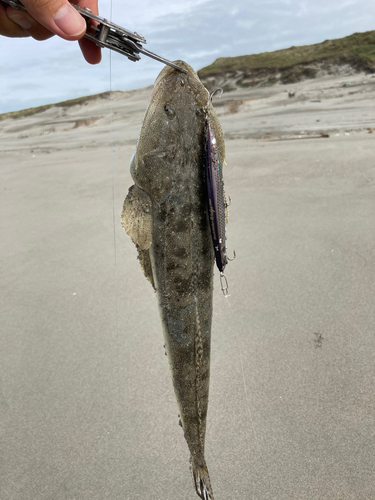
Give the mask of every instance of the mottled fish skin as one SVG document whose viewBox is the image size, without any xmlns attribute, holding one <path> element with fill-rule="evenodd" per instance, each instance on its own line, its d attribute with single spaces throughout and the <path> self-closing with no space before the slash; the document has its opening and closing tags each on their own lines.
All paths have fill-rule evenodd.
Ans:
<svg viewBox="0 0 375 500">
<path fill-rule="evenodd" d="M 206 121 L 210 119 L 220 150 L 221 158 L 225 158 L 223 134 L 207 92 L 193 69 L 183 61 L 174 62 L 187 69 L 188 75 L 165 66 L 155 83 L 151 99 L 145 115 L 136 151 L 131 163 L 131 171 L 135 184 L 130 189 L 124 204 L 122 216 L 123 227 L 137 246 L 140 262 L 144 273 L 156 290 L 169 365 L 183 430 L 191 455 L 191 471 L 196 492 L 203 500 L 214 500 L 204 454 L 209 385 L 214 253 L 208 215 L 206 173 Z"/>
</svg>

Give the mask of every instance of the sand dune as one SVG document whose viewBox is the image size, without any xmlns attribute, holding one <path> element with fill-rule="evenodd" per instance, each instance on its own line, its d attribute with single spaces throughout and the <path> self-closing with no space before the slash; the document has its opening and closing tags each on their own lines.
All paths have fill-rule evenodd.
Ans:
<svg viewBox="0 0 375 500">
<path fill-rule="evenodd" d="M 299 500 L 374 500 L 375 490 L 374 446 L 375 324 L 374 236 L 375 190 L 374 148 L 375 134 L 375 78 L 361 74 L 348 77 L 325 77 L 294 85 L 238 90 L 213 99 L 225 133 L 228 164 L 224 173 L 227 192 L 231 197 L 228 232 L 228 248 L 236 250 L 237 258 L 226 268 L 231 295 L 227 302 L 220 292 L 218 275 L 215 279 L 211 388 L 206 455 L 216 499 Z M 27 118 L 0 121 L 1 187 L 1 244 L 0 429 L 1 467 L 0 498 L 16 500 L 195 499 L 188 469 L 188 454 L 180 427 L 165 355 L 156 299 L 137 262 L 135 248 L 120 226 L 121 205 L 131 183 L 129 164 L 152 89 L 113 94 L 113 100 L 101 99 L 67 108 L 55 107 Z"/>
<path fill-rule="evenodd" d="M 271 87 L 242 89 L 226 93 L 220 98 L 215 96 L 214 103 L 224 128 L 227 139 L 240 138 L 244 139 L 298 135 L 326 134 L 341 132 L 357 132 L 373 127 L 374 114 L 371 104 L 375 94 L 375 75 L 356 74 L 349 77 L 327 77 L 301 82 L 295 85 L 276 85 Z M 111 124 L 114 144 L 120 146 L 127 144 L 136 144 L 141 122 L 151 93 L 151 87 L 143 89 L 126 92 L 113 92 L 112 97 L 112 117 L 110 111 L 111 104 L 108 98 L 98 98 L 80 105 L 61 107 L 52 107 L 46 111 L 21 119 L 8 119 L 0 122 L 1 144 L 1 151 L 23 151 L 32 150 L 54 151 L 87 147 L 105 147 L 111 143 Z M 294 93 L 294 97 L 289 97 L 288 91 Z"/>
</svg>

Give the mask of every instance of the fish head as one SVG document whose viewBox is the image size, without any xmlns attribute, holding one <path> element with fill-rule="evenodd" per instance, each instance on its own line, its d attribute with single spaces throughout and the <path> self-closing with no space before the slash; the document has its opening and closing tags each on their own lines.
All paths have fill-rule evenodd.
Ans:
<svg viewBox="0 0 375 500">
<path fill-rule="evenodd" d="M 175 99 L 180 93 L 186 94 L 184 90 L 185 86 L 198 105 L 204 108 L 208 104 L 210 96 L 208 90 L 203 85 L 194 69 L 188 64 L 181 60 L 173 61 L 188 72 L 185 73 L 166 65 L 159 74 L 155 81 L 152 97 L 159 92 L 161 97 L 168 98 L 171 91 L 176 94 Z M 159 86 L 163 87 L 164 91 L 160 94 Z"/>
<path fill-rule="evenodd" d="M 193 68 L 183 61 L 175 61 L 176 64 L 186 69 L 187 73 L 182 72 L 169 66 L 164 67 L 156 79 L 150 101 L 145 114 L 135 154 L 131 164 L 131 173 L 137 185 L 146 191 L 154 199 L 159 202 L 166 196 L 172 183 L 179 181 L 178 176 L 182 169 L 187 166 L 193 157 L 200 154 L 204 144 L 205 124 L 207 109 L 211 105 L 209 93 L 200 80 Z"/>
</svg>

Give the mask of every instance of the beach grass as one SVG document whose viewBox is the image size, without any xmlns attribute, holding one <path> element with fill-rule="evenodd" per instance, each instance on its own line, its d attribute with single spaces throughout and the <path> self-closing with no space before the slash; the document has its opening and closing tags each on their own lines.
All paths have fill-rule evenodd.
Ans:
<svg viewBox="0 0 375 500">
<path fill-rule="evenodd" d="M 375 70 L 375 30 L 362 33 L 355 33 L 343 38 L 328 40 L 315 44 L 303 46 L 292 46 L 290 48 L 256 54 L 233 57 L 222 57 L 215 60 L 212 64 L 201 69 L 198 73 L 200 78 L 205 78 L 227 72 L 242 70 L 249 68 L 253 69 L 268 68 L 284 68 L 294 66 L 298 64 L 308 63 L 325 60 L 335 63 L 341 64 L 345 61 Z"/>
</svg>

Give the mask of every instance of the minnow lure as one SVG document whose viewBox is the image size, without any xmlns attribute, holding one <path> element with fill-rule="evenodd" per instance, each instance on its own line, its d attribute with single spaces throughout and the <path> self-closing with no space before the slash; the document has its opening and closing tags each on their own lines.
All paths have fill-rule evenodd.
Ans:
<svg viewBox="0 0 375 500">
<path fill-rule="evenodd" d="M 220 273 L 224 272 L 225 267 L 228 262 L 226 251 L 225 221 L 226 217 L 225 213 L 226 207 L 224 188 L 222 164 L 219 150 L 215 136 L 210 121 L 206 120 L 206 127 L 207 140 L 206 149 L 206 169 L 207 187 L 209 210 L 209 215 L 211 231 L 215 253 L 215 260 Z"/>
<path fill-rule="evenodd" d="M 227 214 L 226 215 L 227 204 L 224 192 L 223 171 L 223 167 L 220 154 L 220 151 L 210 119 L 207 116 L 206 121 L 206 173 L 207 189 L 208 205 L 210 225 L 215 255 L 216 264 L 220 272 L 221 288 L 225 297 L 229 297 L 228 290 L 228 283 L 224 273 L 224 269 L 228 262 L 226 250 L 226 239 L 225 230 Z M 209 98 L 212 99 L 214 92 Z"/>
</svg>

